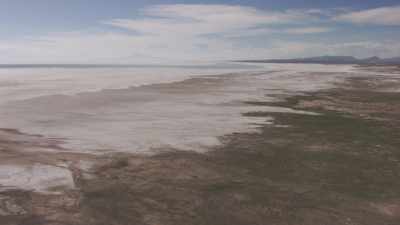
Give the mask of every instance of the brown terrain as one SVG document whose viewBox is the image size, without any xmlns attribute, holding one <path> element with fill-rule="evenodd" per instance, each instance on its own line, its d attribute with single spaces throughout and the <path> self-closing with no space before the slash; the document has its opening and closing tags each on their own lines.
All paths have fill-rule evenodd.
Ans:
<svg viewBox="0 0 400 225">
<path fill-rule="evenodd" d="M 277 106 L 316 112 L 321 115 L 312 115 L 285 113 L 255 112 L 248 113 L 242 116 L 274 117 L 274 124 L 262 127 L 259 133 L 237 133 L 220 138 L 224 144 L 204 154 L 174 150 L 150 156 L 122 154 L 97 156 L 74 153 L 54 153 L 45 149 L 57 149 L 61 140 L 47 140 L 42 137 L 23 134 L 13 130 L 1 130 L 0 135 L 0 163 L 28 164 L 33 162 L 56 166 L 63 162 L 72 173 L 76 188 L 50 194 L 10 189 L 0 192 L 0 225 L 195 225 L 348 225 L 399 225 L 400 221 L 400 94 L 400 80 L 383 76 L 352 77 L 333 89 L 282 98 L 282 102 L 248 102 L 248 104 Z M 96 165 L 85 171 L 79 164 L 81 160 L 96 161 Z M 382 70 L 385 68 L 371 68 L 371 70 Z"/>
</svg>

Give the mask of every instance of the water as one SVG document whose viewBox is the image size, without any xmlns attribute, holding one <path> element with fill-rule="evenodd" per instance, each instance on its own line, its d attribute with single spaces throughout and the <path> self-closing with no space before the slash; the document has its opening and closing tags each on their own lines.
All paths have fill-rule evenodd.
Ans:
<svg viewBox="0 0 400 225">
<path fill-rule="evenodd" d="M 242 117 L 243 113 L 253 111 L 289 111 L 295 113 L 305 113 L 286 109 L 245 105 L 243 101 L 276 101 L 272 95 L 293 94 L 304 91 L 311 91 L 331 87 L 333 83 L 347 76 L 352 66 L 296 65 L 285 64 L 275 65 L 254 66 L 247 64 L 225 66 L 138 66 L 50 66 L 3 66 L 0 70 L 0 128 L 14 128 L 30 134 L 40 134 L 46 137 L 64 140 L 63 146 L 71 151 L 88 152 L 95 154 L 119 151 L 135 153 L 147 153 L 173 148 L 197 151 L 206 151 L 210 147 L 220 144 L 218 137 L 235 132 L 256 132 L 260 124 L 271 123 L 269 119 Z"/>
</svg>

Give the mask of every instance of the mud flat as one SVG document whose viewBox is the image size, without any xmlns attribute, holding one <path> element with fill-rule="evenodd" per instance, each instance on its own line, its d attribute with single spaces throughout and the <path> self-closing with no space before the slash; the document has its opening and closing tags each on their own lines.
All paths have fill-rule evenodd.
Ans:
<svg viewBox="0 0 400 225">
<path fill-rule="evenodd" d="M 307 114 L 257 111 L 244 114 L 245 117 L 274 118 L 273 124 L 264 123 L 259 133 L 236 133 L 221 137 L 223 144 L 206 153 L 185 152 L 172 149 L 150 156 L 146 156 L 124 153 L 96 156 L 64 152 L 58 145 L 60 140 L 43 140 L 39 137 L 21 134 L 16 131 L 5 130 L 0 137 L 2 160 L 9 160 L 8 164 L 18 165 L 33 164 L 68 168 L 73 181 L 73 187 L 66 181 L 62 187 L 52 187 L 45 190 L 39 186 L 36 191 L 16 189 L 3 189 L 0 195 L 0 222 L 6 225 L 81 225 L 128 225 L 132 224 L 161 225 L 219 224 L 226 225 L 268 224 L 283 225 L 374 225 L 378 224 L 395 225 L 400 223 L 400 94 L 400 79 L 395 76 L 374 76 L 350 77 L 332 89 L 288 97 L 282 96 L 282 101 L 273 103 L 260 101 L 246 102 L 252 106 L 265 106 L 289 108 L 315 113 Z M 49 149 L 48 153 L 29 153 L 18 150 L 26 145 Z M 97 162 L 87 170 L 85 163 Z M 57 176 L 68 181 L 60 172 Z M 10 132 L 14 139 L 10 142 Z"/>
</svg>

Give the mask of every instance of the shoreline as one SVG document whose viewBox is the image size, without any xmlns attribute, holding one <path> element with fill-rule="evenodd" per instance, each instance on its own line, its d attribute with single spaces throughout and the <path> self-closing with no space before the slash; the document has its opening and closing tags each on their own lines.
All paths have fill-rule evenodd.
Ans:
<svg viewBox="0 0 400 225">
<path fill-rule="evenodd" d="M 0 218 L 6 225 L 23 224 L 60 224 L 64 225 L 81 224 L 172 224 L 262 224 L 266 222 L 276 224 L 302 224 L 306 225 L 321 224 L 331 225 L 350 224 L 397 224 L 400 220 L 400 167 L 398 154 L 400 121 L 400 93 L 376 91 L 388 86 L 378 77 L 351 78 L 336 88 L 287 97 L 282 102 L 248 102 L 249 105 L 267 105 L 316 112 L 319 116 L 276 112 L 253 112 L 242 115 L 251 117 L 274 118 L 274 124 L 263 125 L 260 133 L 235 133 L 222 138 L 223 144 L 206 153 L 175 151 L 162 153 L 151 156 L 141 156 L 124 153 L 97 157 L 99 163 L 92 170 L 90 179 L 75 173 L 77 189 L 65 191 L 61 196 L 46 195 L 25 191 L 8 191 L 0 193 Z"/>
</svg>

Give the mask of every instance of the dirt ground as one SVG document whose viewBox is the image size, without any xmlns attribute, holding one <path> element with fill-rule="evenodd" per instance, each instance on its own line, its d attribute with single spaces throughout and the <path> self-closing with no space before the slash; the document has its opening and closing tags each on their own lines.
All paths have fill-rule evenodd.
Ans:
<svg viewBox="0 0 400 225">
<path fill-rule="evenodd" d="M 50 155 L 21 153 L 20 148 L 33 142 L 6 141 L 6 135 L 0 136 L 0 153 L 2 159 L 15 160 L 21 163 L 31 158 L 54 165 L 62 161 L 76 162 L 69 164 L 77 187 L 57 194 L 48 194 L 17 190 L 8 190 L 0 193 L 0 224 L 9 225 L 193 225 L 368 225 L 400 225 L 400 93 L 392 90 L 400 85 L 400 80 L 374 76 L 349 78 L 345 84 L 338 84 L 337 88 L 285 98 L 280 103 L 248 102 L 248 104 L 278 106 L 315 112 L 321 115 L 311 115 L 284 113 L 252 112 L 242 116 L 274 117 L 274 124 L 263 126 L 258 134 L 237 133 L 220 138 L 224 144 L 205 154 L 171 150 L 170 152 L 147 156 L 123 154 L 100 156 L 91 156 L 68 153 Z M 83 171 L 76 165 L 81 158 L 88 160 L 94 160 L 98 163 L 89 171 Z M 35 139 L 37 145 L 46 148 L 54 148 L 58 143 L 44 143 Z"/>
</svg>

